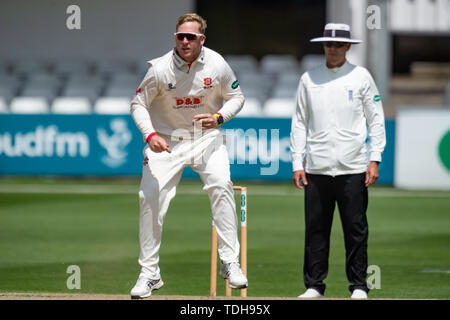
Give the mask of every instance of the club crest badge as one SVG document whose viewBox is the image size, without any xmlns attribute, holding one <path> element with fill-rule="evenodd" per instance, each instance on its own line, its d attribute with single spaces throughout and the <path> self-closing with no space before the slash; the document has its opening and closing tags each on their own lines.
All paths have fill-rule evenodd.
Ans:
<svg viewBox="0 0 450 320">
<path fill-rule="evenodd" d="M 204 78 L 204 89 L 208 89 L 213 87 L 212 84 L 213 80 L 212 82 L 212 78 L 211 78 L 207 77 L 209 78 Z"/>
</svg>

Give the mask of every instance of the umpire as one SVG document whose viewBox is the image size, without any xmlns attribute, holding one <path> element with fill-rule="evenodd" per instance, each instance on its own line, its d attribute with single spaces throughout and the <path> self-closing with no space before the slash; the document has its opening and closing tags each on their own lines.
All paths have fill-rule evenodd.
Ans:
<svg viewBox="0 0 450 320">
<path fill-rule="evenodd" d="M 350 26 L 343 24 L 330 23 L 325 26 L 323 37 L 313 39 L 310 41 L 322 43 L 327 62 L 309 70 L 302 75 L 298 88 L 296 102 L 296 112 L 292 119 L 291 138 L 291 150 L 293 169 L 293 181 L 296 187 L 305 190 L 305 223 L 304 284 L 308 290 L 298 298 L 318 298 L 323 297 L 325 290 L 324 280 L 327 275 L 331 228 L 334 210 L 337 203 L 343 227 L 346 253 L 346 274 L 350 284 L 351 298 L 366 299 L 369 289 L 366 282 L 368 260 L 367 255 L 368 227 L 366 212 L 368 204 L 368 187 L 376 182 L 379 174 L 378 168 L 386 142 L 383 111 L 380 96 L 371 75 L 365 68 L 351 64 L 346 59 L 346 54 L 352 44 L 362 40 L 351 39 Z M 368 134 L 370 145 L 366 144 Z"/>
</svg>

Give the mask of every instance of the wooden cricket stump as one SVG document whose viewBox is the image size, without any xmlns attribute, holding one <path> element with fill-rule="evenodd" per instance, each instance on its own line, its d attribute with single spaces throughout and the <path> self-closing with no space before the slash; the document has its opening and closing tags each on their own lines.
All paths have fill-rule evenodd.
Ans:
<svg viewBox="0 0 450 320">
<path fill-rule="evenodd" d="M 240 242 L 240 262 L 241 268 L 245 276 L 247 276 L 247 188 L 240 186 L 234 186 L 232 190 L 240 191 L 240 218 L 241 224 L 240 233 L 241 237 Z M 212 225 L 211 248 L 211 264 L 210 287 L 210 296 L 216 296 L 217 286 L 217 266 L 218 244 L 218 238 L 216 229 L 214 225 Z M 232 290 L 229 286 L 227 278 L 225 281 L 225 296 L 232 296 Z M 247 297 L 247 288 L 239 289 L 241 297 Z"/>
</svg>

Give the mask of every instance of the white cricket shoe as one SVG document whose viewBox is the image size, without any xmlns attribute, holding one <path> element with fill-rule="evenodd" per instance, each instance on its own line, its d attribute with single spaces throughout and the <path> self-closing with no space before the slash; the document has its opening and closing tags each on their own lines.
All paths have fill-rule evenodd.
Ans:
<svg viewBox="0 0 450 320">
<path fill-rule="evenodd" d="M 131 291 L 131 297 L 132 299 L 136 299 L 145 298 L 151 296 L 152 289 L 153 290 L 157 290 L 162 287 L 164 283 L 163 283 L 162 279 L 158 279 L 154 280 L 141 276 L 140 276 Z"/>
<path fill-rule="evenodd" d="M 352 294 L 351 297 L 353 299 L 367 299 L 368 297 L 368 293 L 363 290 L 359 289 L 355 289 Z"/>
<path fill-rule="evenodd" d="M 247 288 L 248 284 L 248 281 L 246 277 L 243 273 L 241 269 L 239 264 L 234 262 L 232 263 L 225 264 L 221 262 L 220 272 L 220 276 L 225 279 L 229 279 L 229 287 L 234 289 L 238 289 Z"/>
<path fill-rule="evenodd" d="M 306 290 L 305 293 L 302 294 L 297 297 L 299 298 L 320 298 L 324 297 L 323 295 L 319 293 L 316 289 L 310 288 Z"/>
</svg>

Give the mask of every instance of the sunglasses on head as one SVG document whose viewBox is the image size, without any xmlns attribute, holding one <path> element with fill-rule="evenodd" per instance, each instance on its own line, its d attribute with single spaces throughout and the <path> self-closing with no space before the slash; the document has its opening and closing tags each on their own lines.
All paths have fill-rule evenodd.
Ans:
<svg viewBox="0 0 450 320">
<path fill-rule="evenodd" d="M 345 46 L 347 44 L 344 42 L 325 42 L 324 45 L 328 48 L 332 47 L 341 48 Z"/>
<path fill-rule="evenodd" d="M 185 39 L 185 38 L 189 41 L 197 40 L 199 37 L 203 36 L 203 34 L 191 33 L 186 33 L 178 32 L 174 34 L 176 38 L 176 39 L 181 41 Z"/>
</svg>

